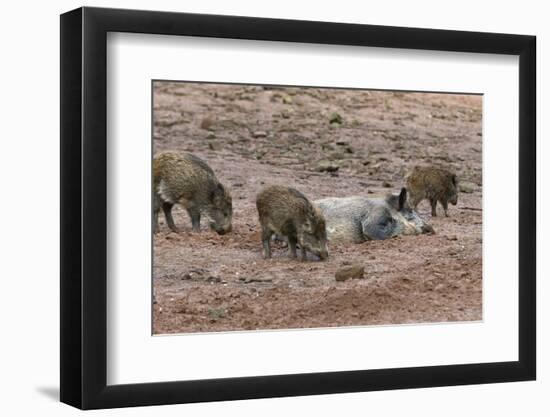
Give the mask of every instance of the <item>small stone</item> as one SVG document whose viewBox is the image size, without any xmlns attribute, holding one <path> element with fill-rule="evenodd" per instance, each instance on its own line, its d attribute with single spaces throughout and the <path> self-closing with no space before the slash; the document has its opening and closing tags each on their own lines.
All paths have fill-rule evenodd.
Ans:
<svg viewBox="0 0 550 417">
<path fill-rule="evenodd" d="M 459 182 L 459 191 L 463 193 L 473 193 L 474 191 L 472 185 L 465 183 Z"/>
<path fill-rule="evenodd" d="M 323 160 L 319 161 L 315 169 L 318 172 L 336 172 L 339 170 L 339 166 L 336 164 L 330 161 L 326 160 Z"/>
<path fill-rule="evenodd" d="M 364 267 L 360 265 L 353 265 L 355 266 L 341 268 L 335 273 L 335 277 L 336 281 L 345 281 L 349 279 L 364 279 Z"/>
<path fill-rule="evenodd" d="M 343 153 L 339 152 L 334 152 L 329 155 L 328 154 L 328 159 L 331 160 L 341 160 L 346 158 L 346 157 Z"/>
<path fill-rule="evenodd" d="M 256 131 L 252 133 L 252 136 L 255 138 L 260 138 L 267 137 L 267 132 L 263 131 Z"/>
<path fill-rule="evenodd" d="M 212 139 L 216 138 L 216 135 L 213 133 L 215 132 L 209 131 L 206 137 L 208 139 Z"/>
<path fill-rule="evenodd" d="M 392 186 L 392 184 L 390 182 L 386 181 L 384 181 L 382 185 L 385 188 L 391 188 Z"/>
<path fill-rule="evenodd" d="M 210 142 L 208 145 L 210 150 L 217 151 L 221 150 L 221 147 L 219 143 Z"/>
<path fill-rule="evenodd" d="M 208 118 L 206 118 L 202 120 L 200 125 L 201 129 L 207 130 L 211 130 L 214 124 L 214 122 L 212 118 L 206 117 Z"/>
<path fill-rule="evenodd" d="M 339 125 L 343 124 L 343 119 L 341 115 L 335 112 L 331 114 L 329 118 L 329 123 L 332 125 Z"/>
<path fill-rule="evenodd" d="M 289 119 L 291 117 L 292 113 L 291 111 L 285 110 L 281 112 L 281 116 L 285 119 Z"/>
<path fill-rule="evenodd" d="M 451 236 L 447 236 L 447 240 L 451 241 L 455 241 L 458 240 L 457 236 L 455 235 L 449 235 Z"/>
<path fill-rule="evenodd" d="M 283 96 L 283 103 L 286 104 L 292 104 L 293 101 L 291 97 L 289 96 Z"/>
</svg>

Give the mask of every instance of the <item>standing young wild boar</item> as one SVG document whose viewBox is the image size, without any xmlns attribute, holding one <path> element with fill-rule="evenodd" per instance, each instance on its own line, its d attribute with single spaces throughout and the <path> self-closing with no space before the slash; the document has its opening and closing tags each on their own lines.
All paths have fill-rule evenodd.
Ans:
<svg viewBox="0 0 550 417">
<path fill-rule="evenodd" d="M 301 193 L 295 189 L 282 186 L 270 186 L 261 191 L 257 196 L 256 202 L 262 231 L 262 239 L 264 254 L 264 258 L 271 258 L 270 238 L 274 234 L 288 237 L 291 257 L 296 258 L 296 245 L 300 245 L 302 260 L 306 260 L 306 250 L 325 260 L 328 256 L 325 220 L 320 211 Z"/>
<path fill-rule="evenodd" d="M 431 206 L 431 213 L 433 217 L 437 216 L 436 209 L 437 202 L 439 201 L 443 207 L 445 216 L 448 216 L 448 202 L 456 206 L 457 202 L 457 180 L 456 175 L 444 169 L 432 167 L 423 167 L 415 166 L 411 172 L 406 176 L 407 185 L 410 195 L 411 206 L 416 209 L 417 205 L 424 199 L 429 199 Z"/>
<path fill-rule="evenodd" d="M 171 209 L 177 203 L 183 205 L 187 211 L 191 219 L 193 231 L 200 232 L 200 221 L 201 213 L 206 213 L 211 219 L 210 227 L 219 234 L 224 234 L 232 230 L 232 199 L 230 193 L 218 180 L 213 171 L 206 162 L 189 153 L 164 152 L 156 155 L 153 161 L 153 191 L 154 231 L 159 231 L 158 218 L 160 207 L 162 207 L 168 227 L 174 232 L 178 231 L 173 219 Z"/>
</svg>

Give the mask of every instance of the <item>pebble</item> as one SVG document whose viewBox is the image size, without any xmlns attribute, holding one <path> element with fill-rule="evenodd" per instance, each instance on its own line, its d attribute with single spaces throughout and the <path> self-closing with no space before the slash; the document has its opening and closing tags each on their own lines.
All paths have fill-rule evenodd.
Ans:
<svg viewBox="0 0 550 417">
<path fill-rule="evenodd" d="M 331 124 L 337 124 L 339 125 L 343 123 L 343 119 L 341 115 L 335 112 L 330 115 L 329 122 Z"/>
<path fill-rule="evenodd" d="M 252 133 L 252 136 L 255 138 L 260 138 L 267 137 L 267 132 L 263 131 L 256 131 Z"/>
<path fill-rule="evenodd" d="M 214 121 L 210 118 L 206 118 L 202 120 L 200 126 L 202 129 L 209 130 L 213 127 Z"/>
<path fill-rule="evenodd" d="M 463 183 L 459 182 L 459 191 L 463 193 L 473 193 L 474 191 L 472 185 L 465 183 Z"/>
<path fill-rule="evenodd" d="M 338 165 L 327 160 L 322 160 L 320 161 L 319 161 L 315 169 L 318 172 L 336 172 L 340 169 Z"/>
<path fill-rule="evenodd" d="M 354 266 L 340 268 L 335 274 L 336 281 L 345 281 L 349 279 L 364 279 L 364 267 L 360 265 L 352 265 Z"/>
</svg>

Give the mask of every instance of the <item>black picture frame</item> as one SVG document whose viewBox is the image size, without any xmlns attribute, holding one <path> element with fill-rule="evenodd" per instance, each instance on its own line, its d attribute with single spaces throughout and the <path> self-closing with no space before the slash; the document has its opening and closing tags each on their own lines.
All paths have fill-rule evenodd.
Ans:
<svg viewBox="0 0 550 417">
<path fill-rule="evenodd" d="M 321 394 L 532 380 L 536 377 L 536 119 L 536 38 L 532 36 L 302 21 L 210 15 L 94 8 L 84 7 L 61 15 L 61 313 L 61 401 L 82 409 L 89 409 Z M 107 368 L 107 283 L 107 184 L 106 41 L 108 32 L 121 32 L 327 44 L 516 55 L 519 59 L 519 348 L 519 361 L 403 368 L 248 377 L 108 386 L 106 382 Z"/>
</svg>

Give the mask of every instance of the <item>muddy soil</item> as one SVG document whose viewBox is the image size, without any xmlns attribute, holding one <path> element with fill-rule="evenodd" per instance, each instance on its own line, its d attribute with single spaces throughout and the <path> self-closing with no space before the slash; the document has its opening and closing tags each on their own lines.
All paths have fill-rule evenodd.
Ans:
<svg viewBox="0 0 550 417">
<path fill-rule="evenodd" d="M 160 232 L 154 236 L 154 277 L 153 330 L 155 334 L 240 330 L 482 320 L 482 96 L 327 89 L 318 89 L 156 82 L 154 86 L 154 152 L 173 150 L 192 152 L 208 162 L 222 182 L 230 188 L 233 196 L 233 232 L 222 237 L 209 230 L 204 218 L 200 235 L 192 232 L 189 218 L 181 207 L 174 207 L 174 218 L 181 231 L 178 235 L 169 231 L 161 215 Z M 448 218 L 444 217 L 442 208 L 438 205 L 438 217 L 430 219 L 430 207 L 426 200 L 419 205 L 419 213 L 430 220 L 437 234 L 400 237 L 384 241 L 371 241 L 360 244 L 329 244 L 330 258 L 322 262 L 311 259 L 306 262 L 290 259 L 283 243 L 274 244 L 273 259 L 263 260 L 261 253 L 260 231 L 254 198 L 262 187 L 272 184 L 292 185 L 313 200 L 324 197 L 397 193 L 404 184 L 404 176 L 415 164 L 443 166 L 456 172 L 461 183 L 458 206 L 450 206 Z M 334 273 L 344 265 L 364 265 L 364 278 L 337 282 Z"/>
</svg>

